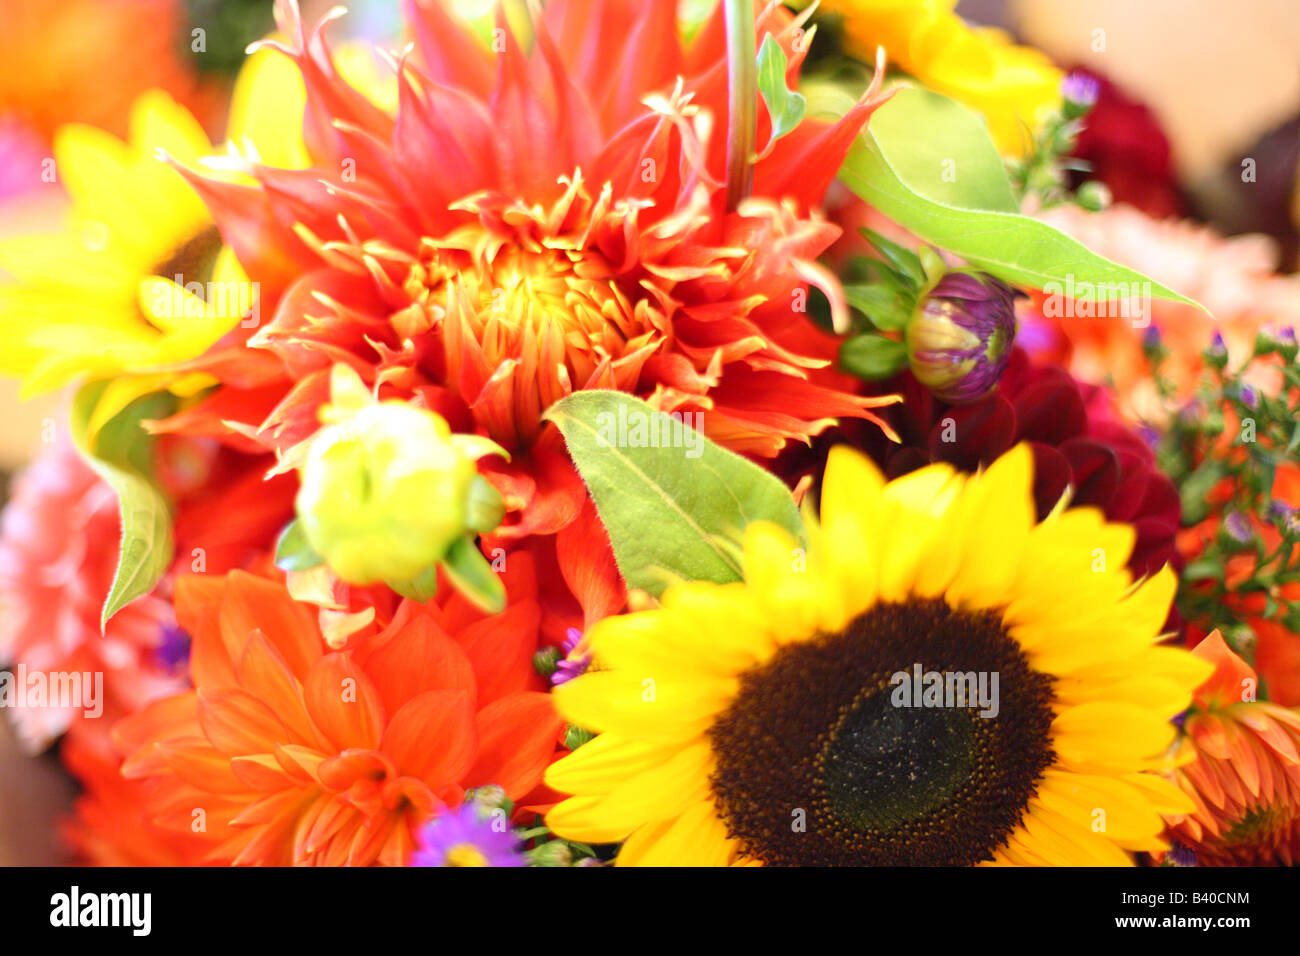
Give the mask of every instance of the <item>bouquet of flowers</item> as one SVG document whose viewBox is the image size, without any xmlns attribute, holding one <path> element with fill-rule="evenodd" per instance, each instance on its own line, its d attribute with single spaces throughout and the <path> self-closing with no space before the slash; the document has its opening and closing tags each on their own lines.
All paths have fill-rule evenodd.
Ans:
<svg viewBox="0 0 1300 956">
<path fill-rule="evenodd" d="M 0 368 L 34 394 L 70 387 L 70 408 L 39 460 L 15 480 L 0 539 L 0 704 L 29 750 L 52 747 L 82 790 L 61 834 L 81 862 L 116 865 L 1214 865 L 1295 863 L 1300 846 L 1300 287 L 1214 234 L 1115 205 L 1075 156 L 1099 83 L 959 18 L 944 0 L 719 1 L 553 0 L 472 5 L 402 0 L 396 36 L 343 43 L 344 11 L 307 23 L 295 0 L 276 0 L 274 32 L 249 47 L 217 142 L 187 108 L 157 89 L 136 98 L 123 137 L 89 124 L 53 133 L 54 180 L 69 198 L 63 231 L 0 240 Z"/>
</svg>

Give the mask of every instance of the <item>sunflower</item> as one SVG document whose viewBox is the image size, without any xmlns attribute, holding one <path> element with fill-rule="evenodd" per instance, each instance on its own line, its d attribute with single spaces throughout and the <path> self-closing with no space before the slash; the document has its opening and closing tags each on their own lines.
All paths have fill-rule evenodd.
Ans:
<svg viewBox="0 0 1300 956">
<path fill-rule="evenodd" d="M 745 528 L 742 583 L 679 583 L 665 591 L 660 608 L 599 621 L 586 635 L 597 668 L 553 690 L 563 716 L 598 735 L 549 769 L 545 782 L 572 796 L 552 809 L 547 822 L 561 837 L 622 845 L 620 864 L 917 865 L 1129 865 L 1132 851 L 1161 849 L 1162 813 L 1190 802 L 1155 771 L 1168 764 L 1174 724 L 1209 667 L 1185 651 L 1156 644 L 1176 586 L 1168 568 L 1137 584 L 1124 567 L 1136 535 L 1090 508 L 1060 509 L 1035 524 L 1031 449 L 1021 444 L 973 477 L 936 463 L 887 484 L 869 460 L 847 448 L 832 449 L 823 484 L 820 521 L 806 515 L 807 550 L 786 532 L 762 521 Z"/>
</svg>

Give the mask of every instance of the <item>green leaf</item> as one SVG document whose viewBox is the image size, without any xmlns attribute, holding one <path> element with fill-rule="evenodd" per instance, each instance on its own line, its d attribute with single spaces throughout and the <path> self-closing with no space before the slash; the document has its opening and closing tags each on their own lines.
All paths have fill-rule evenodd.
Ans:
<svg viewBox="0 0 1300 956">
<path fill-rule="evenodd" d="M 1095 254 L 1080 242 L 1045 223 L 1008 208 L 999 188 L 989 184 L 985 160 L 963 161 L 956 148 L 946 144 L 949 131 L 935 119 L 952 113 L 934 108 L 936 94 L 912 95 L 923 91 L 901 91 L 877 111 L 841 167 L 839 177 L 856 195 L 919 237 L 964 258 L 968 263 L 1013 285 L 1051 291 L 1073 289 L 1075 301 L 1101 302 L 1117 290 L 1127 290 L 1204 308 L 1200 304 L 1131 269 Z M 809 90 L 810 113 L 840 115 L 853 100 L 844 91 L 825 85 Z M 924 171 L 936 148 L 957 158 L 956 179 L 950 184 Z M 940 146 L 923 147 L 917 141 L 939 141 Z"/>
<path fill-rule="evenodd" d="M 660 413 L 635 397 L 613 391 L 589 390 L 575 393 L 550 406 L 544 416 L 560 428 L 572 458 L 592 497 L 613 545 L 616 561 L 628 585 L 659 595 L 673 578 L 727 582 L 741 580 L 742 570 L 733 545 L 747 524 L 757 520 L 773 521 L 799 538 L 803 530 L 790 491 L 769 472 L 706 439 L 677 418 Z"/>
<path fill-rule="evenodd" d="M 839 351 L 839 364 L 845 370 L 863 379 L 874 381 L 891 377 L 907 364 L 907 348 L 903 342 L 868 333 L 843 341 Z"/>
<path fill-rule="evenodd" d="M 503 584 L 472 538 L 464 537 L 457 540 L 450 548 L 440 563 L 453 586 L 483 610 L 489 613 L 499 613 L 505 608 L 506 598 Z"/>
<path fill-rule="evenodd" d="M 95 471 L 118 494 L 122 531 L 118 564 L 108 596 L 101 611 L 101 631 L 117 612 L 139 597 L 149 593 L 165 573 L 173 557 L 172 519 L 168 501 L 151 480 L 151 438 L 140 425 L 142 420 L 165 417 L 173 406 L 172 397 L 160 392 L 137 399 L 101 427 L 92 442 L 87 436 L 89 423 L 107 382 L 96 382 L 83 387 L 74 399 L 71 417 L 72 433 L 79 451 Z"/>
<path fill-rule="evenodd" d="M 925 273 L 919 256 L 914 252 L 872 230 L 864 228 L 859 231 L 884 257 L 887 262 L 899 273 L 918 287 L 925 279 Z"/>
<path fill-rule="evenodd" d="M 880 144 L 899 180 L 913 193 L 949 206 L 1016 213 L 1020 211 L 1002 159 L 993 144 L 982 117 L 958 102 L 928 90 L 912 88 L 900 90 L 871 116 L 868 129 Z"/>
<path fill-rule="evenodd" d="M 794 130 L 806 115 L 806 98 L 799 93 L 791 90 L 786 85 L 787 59 L 780 45 L 769 33 L 765 38 L 758 56 L 758 88 L 767 107 L 771 122 L 771 132 L 767 149 Z"/>
<path fill-rule="evenodd" d="M 324 558 L 312 547 L 300 522 L 294 518 L 283 530 L 277 542 L 274 564 L 284 571 L 306 571 L 324 564 Z"/>
<path fill-rule="evenodd" d="M 915 306 L 915 301 L 900 294 L 898 290 L 883 283 L 846 286 L 844 290 L 848 303 L 867 317 L 875 328 L 885 331 L 900 331 L 908 324 Z"/>
</svg>

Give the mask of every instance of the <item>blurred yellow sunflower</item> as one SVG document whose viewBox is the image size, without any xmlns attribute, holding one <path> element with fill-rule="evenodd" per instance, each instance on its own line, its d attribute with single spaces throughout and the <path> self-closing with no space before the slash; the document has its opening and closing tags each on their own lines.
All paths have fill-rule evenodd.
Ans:
<svg viewBox="0 0 1300 956">
<path fill-rule="evenodd" d="M 869 460 L 841 446 L 830 453 L 818 519 L 805 515 L 808 551 L 777 526 L 755 522 L 744 531 L 742 583 L 680 583 L 666 590 L 660 608 L 601 620 L 587 635 L 597 669 L 555 688 L 556 705 L 570 722 L 599 734 L 550 768 L 545 781 L 570 796 L 546 820 L 560 836 L 588 842 L 622 842 L 620 865 L 1131 865 L 1131 852 L 1161 850 L 1162 813 L 1188 812 L 1192 801 L 1155 772 L 1170 764 L 1177 716 L 1211 667 L 1185 651 L 1157 644 L 1176 584 L 1169 568 L 1137 584 L 1124 568 L 1136 537 L 1132 527 L 1107 523 L 1095 508 L 1061 508 L 1035 525 L 1031 451 L 1022 444 L 974 477 L 937 464 L 887 484 Z"/>
<path fill-rule="evenodd" d="M 113 377 L 90 424 L 92 432 L 137 396 L 165 387 L 182 396 L 212 384 L 208 375 L 167 373 L 162 368 L 198 356 L 234 326 L 251 307 L 255 295 L 233 254 L 225 247 L 201 199 L 165 159 L 191 165 L 214 151 L 198 120 L 163 91 L 142 94 L 132 106 L 127 142 L 91 125 L 69 124 L 55 132 L 55 166 L 71 202 L 60 231 L 0 240 L 0 333 L 5 341 L 0 372 L 22 379 L 24 396 L 48 392 L 71 382 Z M 229 125 L 232 148 L 256 152 L 264 161 L 301 168 L 307 161 L 299 130 L 305 94 L 300 77 L 270 52 L 251 57 L 235 88 Z"/>
<path fill-rule="evenodd" d="M 916 77 L 925 86 L 961 102 L 984 115 L 997 148 L 1006 156 L 1023 156 L 1031 142 L 1030 132 L 1037 128 L 1045 113 L 1061 105 L 1060 85 L 1063 74 L 1042 51 L 1012 43 L 1004 31 L 993 28 L 971 28 L 954 11 L 956 0 L 822 0 L 820 11 L 843 16 L 845 43 L 851 53 L 870 62 L 878 45 L 885 48 L 890 62 Z"/>
</svg>

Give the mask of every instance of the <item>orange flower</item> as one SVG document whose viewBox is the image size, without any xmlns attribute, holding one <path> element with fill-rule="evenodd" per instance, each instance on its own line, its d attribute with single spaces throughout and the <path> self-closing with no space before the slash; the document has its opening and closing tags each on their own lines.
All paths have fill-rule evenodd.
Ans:
<svg viewBox="0 0 1300 956">
<path fill-rule="evenodd" d="M 856 397 L 830 366 L 837 340 L 807 320 L 808 285 L 822 289 L 837 319 L 848 316 L 839 282 L 815 261 L 840 232 L 816 211 L 850 144 L 880 100 L 874 87 L 838 124 L 807 119 L 754 165 L 754 194 L 734 211 L 726 208 L 727 71 L 721 7 L 685 48 L 680 39 L 676 0 L 557 0 L 532 9 L 531 49 L 525 53 L 500 9 L 492 49 L 435 1 L 413 0 L 404 4 L 414 48 L 396 62 L 398 106 L 393 116 L 341 81 L 322 34 L 305 34 L 294 3 L 281 0 L 275 9 L 288 45 L 270 44 L 297 62 L 307 88 L 305 131 L 314 166 L 299 172 L 228 160 L 257 181 L 256 187 L 187 173 L 263 296 L 261 312 L 274 317 L 247 344 L 280 359 L 279 390 L 263 378 L 241 394 L 221 352 L 205 368 L 227 385 L 167 427 L 204 430 L 226 422 L 267 447 L 284 450 L 315 432 L 331 365 L 344 360 L 395 397 L 416 400 L 446 417 L 455 430 L 485 433 L 515 453 L 511 465 L 484 465 L 514 511 L 535 511 L 514 533 L 555 532 L 582 507 L 555 431 L 540 420 L 545 407 L 575 389 L 610 388 L 637 393 L 665 411 L 700 412 L 708 435 L 737 451 L 771 457 L 790 439 L 805 440 L 845 415 L 875 420 L 869 409 L 894 399 Z M 775 3 L 758 16 L 758 37 L 775 36 L 789 59 L 792 82 L 804 57 L 798 21 Z M 771 123 L 759 102 L 758 143 L 765 144 Z"/>
<path fill-rule="evenodd" d="M 64 739 L 59 752 L 62 764 L 76 779 L 82 791 L 74 803 L 72 813 L 60 823 L 59 834 L 77 862 L 97 866 L 177 866 L 202 864 L 210 847 L 204 835 L 187 829 L 165 829 L 152 824 L 147 807 L 155 781 L 125 779 L 121 773 L 122 758 L 113 749 L 107 735 L 74 732 Z"/>
<path fill-rule="evenodd" d="M 506 576 L 512 605 L 500 615 L 470 617 L 455 599 L 442 606 L 404 601 L 380 630 L 368 630 L 340 651 L 329 651 L 311 608 L 290 599 L 282 583 L 235 571 L 224 577 L 190 576 L 177 581 L 177 619 L 193 636 L 191 672 L 195 690 L 163 700 L 118 725 L 114 735 L 127 758 L 124 775 L 154 781 L 148 808 L 157 826 L 206 834 L 209 861 L 238 864 L 401 865 L 413 846 L 414 830 L 443 806 L 459 804 L 467 787 L 497 783 L 515 800 L 533 791 L 554 754 L 561 722 L 532 667 L 541 613 L 530 589 L 531 562 L 520 554 Z"/>
<path fill-rule="evenodd" d="M 178 57 L 185 13 L 179 0 L 59 0 L 4 0 L 4 29 L 0 34 L 0 115 L 15 119 L 49 139 L 58 127 L 71 121 L 92 124 L 120 136 L 125 135 L 130 106 L 137 95 L 155 86 L 166 89 L 176 96 L 188 95 L 188 106 L 200 100 L 212 107 L 217 102 L 216 89 L 195 96 L 195 81 L 187 64 Z"/>
<path fill-rule="evenodd" d="M 1300 712 L 1254 699 L 1258 681 L 1255 670 L 1229 649 L 1216 629 L 1192 651 L 1215 665 L 1215 670 L 1198 691 L 1183 726 L 1196 758 L 1175 771 L 1175 780 L 1197 805 L 1194 814 L 1167 818 L 1172 837 L 1195 852 L 1199 863 L 1209 865 L 1295 864 L 1300 858 Z"/>
<path fill-rule="evenodd" d="M 1201 366 L 1201 357 L 1216 330 L 1223 335 L 1233 368 L 1250 356 L 1257 330 L 1267 322 L 1279 327 L 1300 325 L 1300 284 L 1276 272 L 1280 253 L 1268 238 L 1256 235 L 1226 238 L 1199 224 L 1178 220 L 1161 221 L 1122 203 L 1096 214 L 1071 206 L 1054 207 L 1041 217 L 1079 240 L 1094 252 L 1142 272 L 1204 305 L 1210 314 L 1185 304 L 1154 300 L 1147 320 L 1158 330 L 1163 343 L 1171 352 L 1162 370 L 1188 398 Z M 1064 365 L 1074 376 L 1093 383 L 1113 379 L 1124 413 L 1158 421 L 1163 418 L 1142 350 L 1144 328 L 1135 328 L 1133 319 L 1070 315 L 1048 318 L 1043 313 L 1043 298 L 1040 292 L 1033 297 L 1038 309 L 1023 312 L 1020 342 L 1043 356 Z M 1273 394 L 1278 390 L 1277 377 L 1261 365 L 1260 377 L 1252 383 Z"/>
</svg>

